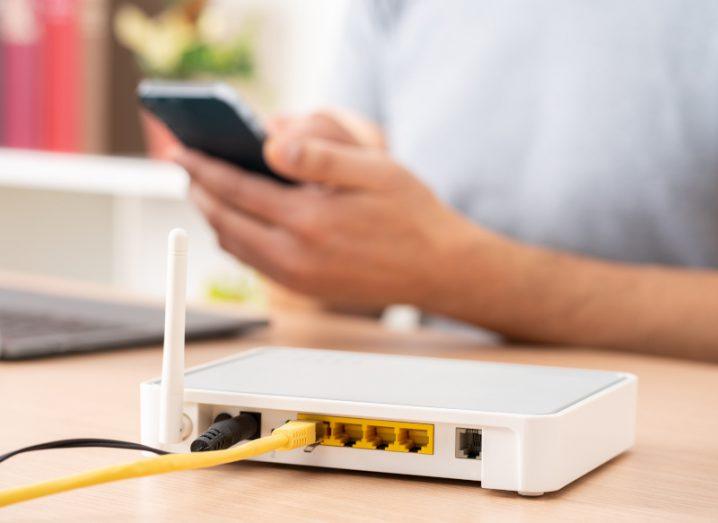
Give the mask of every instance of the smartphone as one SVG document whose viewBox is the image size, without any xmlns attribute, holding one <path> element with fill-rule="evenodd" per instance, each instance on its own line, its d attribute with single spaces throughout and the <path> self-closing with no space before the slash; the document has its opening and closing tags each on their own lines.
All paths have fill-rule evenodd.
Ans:
<svg viewBox="0 0 718 523">
<path fill-rule="evenodd" d="M 292 183 L 271 170 L 265 163 L 262 150 L 265 133 L 255 117 L 233 88 L 223 83 L 170 82 L 151 80 L 144 80 L 139 85 L 137 91 L 141 104 L 162 121 L 184 145 L 231 163 L 243 169 L 266 176 L 284 183 Z"/>
</svg>

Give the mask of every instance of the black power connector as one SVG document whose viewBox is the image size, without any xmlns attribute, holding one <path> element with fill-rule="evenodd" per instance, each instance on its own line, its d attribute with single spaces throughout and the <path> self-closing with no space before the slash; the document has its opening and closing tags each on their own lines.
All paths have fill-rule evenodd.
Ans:
<svg viewBox="0 0 718 523">
<path fill-rule="evenodd" d="M 260 434 L 261 422 L 261 415 L 257 413 L 242 412 L 237 416 L 233 417 L 226 413 L 222 413 L 215 418 L 214 422 L 205 432 L 192 442 L 190 449 L 193 452 L 199 452 L 215 450 L 220 450 L 228 448 L 243 440 L 258 438 Z"/>
</svg>

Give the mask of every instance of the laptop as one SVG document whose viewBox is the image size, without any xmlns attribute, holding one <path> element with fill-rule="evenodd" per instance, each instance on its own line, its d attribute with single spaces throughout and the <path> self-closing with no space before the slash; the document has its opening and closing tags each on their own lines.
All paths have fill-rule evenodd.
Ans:
<svg viewBox="0 0 718 523">
<path fill-rule="evenodd" d="M 12 360 L 114 348 L 142 346 L 158 344 L 163 341 L 164 309 L 160 306 L 138 305 L 119 301 L 88 299 L 6 288 L 0 288 L 0 359 Z M 196 311 L 189 309 L 187 313 L 186 326 L 186 338 L 191 340 L 231 336 L 268 324 L 263 318 Z"/>
</svg>

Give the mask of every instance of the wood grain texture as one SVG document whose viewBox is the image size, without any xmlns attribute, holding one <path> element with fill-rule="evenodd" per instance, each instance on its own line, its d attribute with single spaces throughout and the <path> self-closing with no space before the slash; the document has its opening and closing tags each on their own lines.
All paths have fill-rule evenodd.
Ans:
<svg viewBox="0 0 718 523">
<path fill-rule="evenodd" d="M 193 366 L 259 344 L 279 344 L 590 368 L 632 372 L 639 376 L 638 440 L 634 449 L 560 491 L 532 500 L 511 493 L 485 490 L 469 482 L 247 463 L 109 484 L 38 500 L 0 510 L 0 521 L 72 520 L 77 521 L 279 521 L 503 521 L 715 521 L 718 516 L 718 365 L 578 348 L 484 346 L 472 335 L 424 331 L 408 334 L 388 333 L 370 321 L 310 313 L 278 315 L 271 328 L 241 339 L 189 344 L 186 363 Z M 0 451 L 50 439 L 73 437 L 108 437 L 137 440 L 139 432 L 139 382 L 160 374 L 160 347 L 151 347 L 23 362 L 0 362 Z M 139 457 L 132 452 L 100 449 L 47 451 L 20 456 L 0 465 L 0 488 L 51 478 Z M 0 284 L 11 281 L 28 286 L 46 285 L 61 292 L 78 288 L 54 282 L 0 275 Z M 85 285 L 81 291 L 92 295 L 103 291 Z"/>
</svg>

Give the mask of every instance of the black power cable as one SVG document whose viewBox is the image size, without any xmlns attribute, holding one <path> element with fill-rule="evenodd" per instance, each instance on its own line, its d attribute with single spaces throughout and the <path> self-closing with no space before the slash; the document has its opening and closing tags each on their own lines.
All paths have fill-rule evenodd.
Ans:
<svg viewBox="0 0 718 523">
<path fill-rule="evenodd" d="M 0 455 L 0 463 L 16 455 L 23 453 L 41 450 L 76 448 L 90 448 L 94 447 L 101 448 L 112 448 L 152 452 L 159 455 L 169 454 L 169 452 L 137 443 L 119 440 L 95 438 L 75 438 L 71 439 L 58 440 L 29 446 L 22 448 Z"/>
<path fill-rule="evenodd" d="M 234 417 L 226 413 L 219 414 L 215 419 L 213 424 L 201 435 L 191 443 L 191 452 L 199 452 L 226 449 L 245 439 L 255 439 L 259 437 L 260 433 L 260 415 L 257 413 L 249 413 L 243 412 Z"/>
<path fill-rule="evenodd" d="M 205 433 L 198 437 L 191 445 L 191 452 L 226 449 L 245 439 L 254 439 L 259 437 L 260 422 L 258 413 L 242 413 L 234 417 L 224 413 L 219 415 Z M 71 439 L 57 440 L 28 446 L 0 455 L 0 464 L 12 457 L 23 453 L 41 450 L 78 448 L 111 448 L 151 452 L 160 455 L 171 454 L 169 452 L 137 443 L 119 440 L 95 438 L 75 438 Z"/>
</svg>

